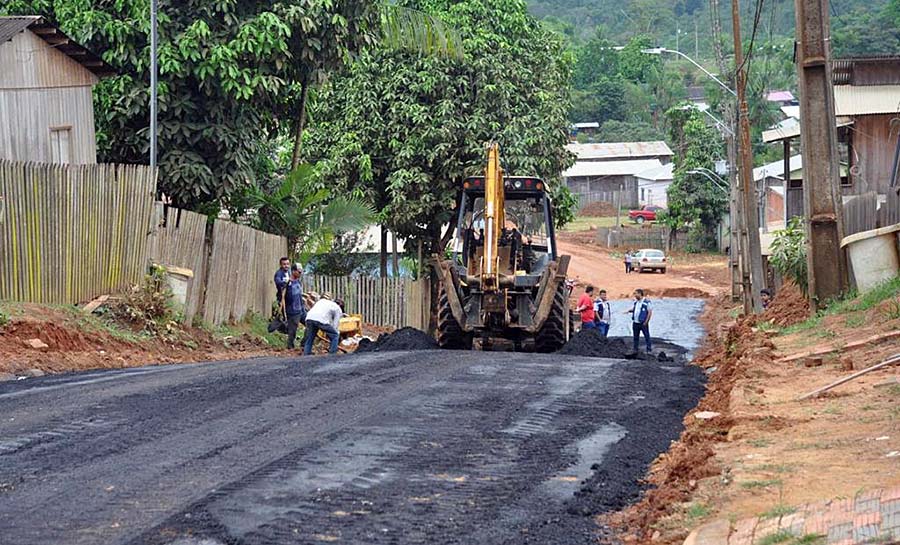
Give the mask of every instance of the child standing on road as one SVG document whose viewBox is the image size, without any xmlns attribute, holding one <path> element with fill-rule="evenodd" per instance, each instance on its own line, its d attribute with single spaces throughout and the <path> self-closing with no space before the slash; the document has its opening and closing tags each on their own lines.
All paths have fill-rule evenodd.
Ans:
<svg viewBox="0 0 900 545">
<path fill-rule="evenodd" d="M 648 355 L 652 350 L 649 328 L 649 322 L 653 313 L 650 301 L 644 297 L 644 291 L 641 289 L 636 289 L 634 293 L 634 303 L 633 308 L 625 312 L 632 314 L 633 338 L 633 349 L 636 354 L 638 352 L 640 335 L 643 333 L 646 343 L 646 348 Z"/>
</svg>

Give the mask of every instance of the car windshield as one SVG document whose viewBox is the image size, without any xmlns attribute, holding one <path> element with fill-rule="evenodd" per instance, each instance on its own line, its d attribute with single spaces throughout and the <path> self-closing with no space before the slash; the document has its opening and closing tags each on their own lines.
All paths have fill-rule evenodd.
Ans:
<svg viewBox="0 0 900 545">
<path fill-rule="evenodd" d="M 644 251 L 646 257 L 663 257 L 664 255 L 665 254 L 661 251 L 657 250 L 649 250 L 645 252 Z"/>
</svg>

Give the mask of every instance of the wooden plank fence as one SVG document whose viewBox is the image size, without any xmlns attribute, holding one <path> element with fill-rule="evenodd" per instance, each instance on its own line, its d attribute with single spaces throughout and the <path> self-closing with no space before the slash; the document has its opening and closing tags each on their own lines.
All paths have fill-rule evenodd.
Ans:
<svg viewBox="0 0 900 545">
<path fill-rule="evenodd" d="M 150 261 L 165 266 L 173 266 L 191 270 L 194 276 L 189 286 L 184 307 L 184 315 L 186 323 L 191 323 L 194 317 L 202 310 L 208 253 L 207 238 L 207 216 L 171 207 L 165 208 L 162 203 L 155 203 L 154 218 L 148 244 L 148 256 Z"/>
<path fill-rule="evenodd" d="M 280 258 L 288 253 L 286 238 L 255 230 L 251 228 L 222 220 L 216 220 L 213 226 L 203 309 L 203 318 L 208 323 L 219 324 L 229 321 L 240 321 L 251 312 L 267 316 L 276 294 L 272 276 Z"/>
<path fill-rule="evenodd" d="M 864 194 L 855 196 L 846 201 L 843 205 L 843 214 L 844 236 L 847 236 L 876 228 L 877 222 L 877 218 L 876 209 L 878 205 L 878 195 L 874 192 L 869 192 Z"/>
<path fill-rule="evenodd" d="M 156 185 L 156 173 L 150 167 L 100 164 L 72 165 L 25 163 L 0 160 L 0 299 L 53 304 L 72 304 L 121 289 L 140 281 L 146 270 L 147 238 Z"/>
<path fill-rule="evenodd" d="M 429 290 L 426 280 L 415 281 L 409 278 L 389 278 L 338 276 L 306 275 L 304 279 L 304 289 L 322 294 L 327 293 L 344 299 L 347 313 L 362 313 L 365 322 L 380 326 L 390 326 L 395 327 L 410 326 L 422 329 L 427 328 L 430 309 L 428 303 Z"/>
</svg>

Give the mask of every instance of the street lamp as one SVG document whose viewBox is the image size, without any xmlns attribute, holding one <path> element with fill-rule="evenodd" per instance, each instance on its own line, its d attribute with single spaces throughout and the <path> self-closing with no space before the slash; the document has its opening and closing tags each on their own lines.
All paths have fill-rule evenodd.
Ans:
<svg viewBox="0 0 900 545">
<path fill-rule="evenodd" d="M 730 137 L 734 137 L 734 133 L 732 129 L 727 126 L 724 122 L 709 112 L 707 108 L 702 108 L 694 104 L 689 105 L 685 105 L 679 109 L 686 110 L 696 110 L 701 112 L 708 116 L 721 130 L 727 133 Z"/>
<path fill-rule="evenodd" d="M 679 51 L 660 47 L 655 48 L 650 48 L 642 49 L 641 52 L 645 54 L 660 55 L 664 53 L 669 53 L 677 55 L 687 60 L 713 80 L 725 90 L 734 96 L 738 94 L 723 82 L 697 62 L 687 55 Z"/>
<path fill-rule="evenodd" d="M 708 169 L 702 167 L 698 167 L 687 171 L 687 174 L 696 174 L 704 176 L 714 184 L 718 188 L 727 194 L 729 194 L 731 189 L 728 183 L 718 175 Z"/>
</svg>

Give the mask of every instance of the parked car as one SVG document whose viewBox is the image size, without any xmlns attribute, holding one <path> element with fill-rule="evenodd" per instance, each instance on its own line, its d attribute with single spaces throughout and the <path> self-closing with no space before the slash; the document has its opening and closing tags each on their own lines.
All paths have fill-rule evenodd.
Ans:
<svg viewBox="0 0 900 545">
<path fill-rule="evenodd" d="M 635 253 L 632 258 L 633 267 L 637 272 L 642 273 L 648 271 L 658 270 L 664 274 L 666 273 L 667 265 L 667 259 L 663 251 L 655 249 L 642 249 Z"/>
<path fill-rule="evenodd" d="M 657 218 L 657 213 L 664 210 L 661 206 L 645 205 L 636 210 L 629 211 L 628 216 L 635 223 L 642 224 L 646 221 L 655 221 Z"/>
</svg>

